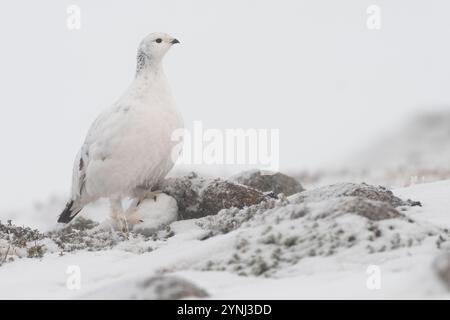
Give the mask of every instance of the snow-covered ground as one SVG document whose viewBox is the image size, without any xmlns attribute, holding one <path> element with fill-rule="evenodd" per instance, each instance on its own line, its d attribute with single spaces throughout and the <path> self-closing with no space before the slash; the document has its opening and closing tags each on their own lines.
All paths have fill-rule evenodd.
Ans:
<svg viewBox="0 0 450 320">
<path fill-rule="evenodd" d="M 425 298 L 450 299 L 450 293 L 441 279 L 437 277 L 433 265 L 437 257 L 450 247 L 446 228 L 450 228 L 450 180 L 393 190 L 396 196 L 421 202 L 423 206 L 402 206 L 399 211 L 404 217 L 374 221 L 355 214 L 341 214 L 346 210 L 351 212 L 353 198 L 346 199 L 336 198 L 326 202 L 318 201 L 318 190 L 301 197 L 312 199 L 305 204 L 298 194 L 285 199 L 274 200 L 242 210 L 227 209 L 214 216 L 174 222 L 169 225 L 170 234 L 151 238 L 130 238 L 108 249 L 98 251 L 78 250 L 62 253 L 47 241 L 48 251 L 42 258 L 21 258 L 0 266 L 0 299 L 8 299 L 161 298 L 186 297 L 173 295 L 167 292 L 190 292 L 190 296 L 217 299 L 405 299 Z M 161 286 L 168 289 L 161 294 Z"/>
</svg>

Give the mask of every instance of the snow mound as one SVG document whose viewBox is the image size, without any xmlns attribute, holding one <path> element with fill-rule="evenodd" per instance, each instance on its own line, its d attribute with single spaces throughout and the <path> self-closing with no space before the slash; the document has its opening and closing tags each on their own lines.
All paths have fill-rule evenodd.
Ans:
<svg viewBox="0 0 450 320">
<path fill-rule="evenodd" d="M 267 201 L 248 208 L 223 210 L 217 215 L 203 218 L 197 223 L 203 228 L 209 231 L 205 239 L 221 234 L 230 233 L 235 245 L 227 251 L 216 254 L 206 262 L 194 266 L 200 270 L 226 271 L 244 275 L 277 277 L 283 270 L 309 257 L 339 255 L 363 255 L 417 246 L 428 240 L 435 242 L 435 248 L 450 247 L 449 234 L 448 230 L 439 228 L 429 224 L 415 221 L 402 214 L 393 205 L 411 205 L 411 203 L 397 198 L 388 190 L 366 185 L 341 184 L 295 195 L 289 198 Z"/>
<path fill-rule="evenodd" d="M 394 207 L 403 206 L 410 206 L 421 205 L 420 202 L 416 202 L 409 200 L 405 201 L 395 196 L 393 192 L 382 186 L 374 186 L 363 183 L 359 184 L 355 183 L 340 183 L 322 187 L 301 193 L 298 197 L 299 200 L 318 201 L 325 201 L 323 200 L 339 197 L 346 197 L 350 196 L 361 197 L 370 200 L 385 202 Z"/>
</svg>

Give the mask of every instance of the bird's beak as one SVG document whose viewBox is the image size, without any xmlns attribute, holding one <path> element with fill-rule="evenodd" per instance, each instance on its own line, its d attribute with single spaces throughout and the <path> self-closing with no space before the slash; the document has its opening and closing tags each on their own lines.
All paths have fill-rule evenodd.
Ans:
<svg viewBox="0 0 450 320">
<path fill-rule="evenodd" d="M 169 43 L 174 44 L 180 43 L 180 41 L 176 39 L 174 39 Z"/>
</svg>

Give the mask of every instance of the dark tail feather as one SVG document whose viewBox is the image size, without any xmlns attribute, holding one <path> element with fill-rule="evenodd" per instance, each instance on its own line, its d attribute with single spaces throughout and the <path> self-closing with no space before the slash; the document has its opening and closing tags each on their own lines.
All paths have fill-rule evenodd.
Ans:
<svg viewBox="0 0 450 320">
<path fill-rule="evenodd" d="M 65 208 L 58 218 L 57 222 L 62 223 L 69 223 L 82 209 L 83 208 L 75 207 L 74 205 L 74 201 L 72 200 L 68 202 Z"/>
</svg>

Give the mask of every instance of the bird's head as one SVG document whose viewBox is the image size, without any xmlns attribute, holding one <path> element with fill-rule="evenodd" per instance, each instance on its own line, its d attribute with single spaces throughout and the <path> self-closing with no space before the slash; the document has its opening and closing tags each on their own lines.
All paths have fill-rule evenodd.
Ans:
<svg viewBox="0 0 450 320">
<path fill-rule="evenodd" d="M 180 43 L 178 40 L 165 33 L 151 33 L 142 40 L 139 46 L 137 55 L 138 65 L 138 71 L 147 64 L 152 64 L 157 65 L 160 63 L 167 52 L 174 44 Z"/>
</svg>

